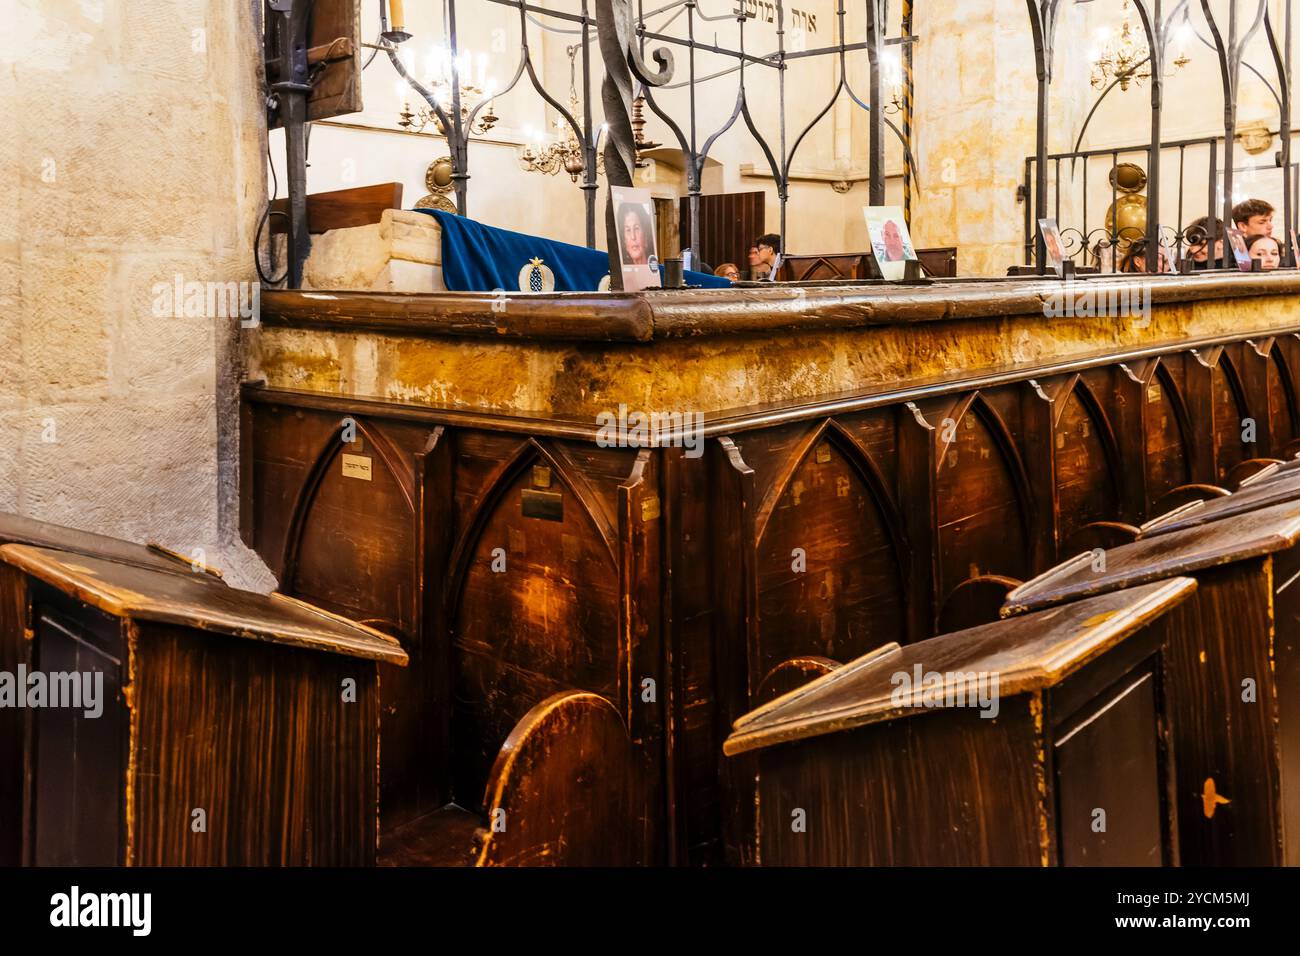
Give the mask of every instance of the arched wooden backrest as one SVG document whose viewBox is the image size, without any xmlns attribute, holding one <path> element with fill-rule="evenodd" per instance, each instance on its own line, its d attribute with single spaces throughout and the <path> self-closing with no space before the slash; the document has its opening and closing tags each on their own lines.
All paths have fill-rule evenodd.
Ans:
<svg viewBox="0 0 1300 956">
<path fill-rule="evenodd" d="M 1273 466 L 1281 464 L 1278 459 L 1268 458 L 1252 458 L 1241 462 L 1229 470 L 1223 486 L 1232 491 L 1238 490 L 1253 477 Z"/>
<path fill-rule="evenodd" d="M 982 575 L 967 579 L 957 586 L 949 596 L 940 612 L 937 628 L 939 634 L 949 633 L 993 622 L 999 620 L 999 613 L 1009 593 L 1024 582 L 1013 578 L 996 575 Z"/>
<path fill-rule="evenodd" d="M 782 469 L 758 509 L 756 524 L 759 615 L 756 640 L 751 648 L 750 686 L 754 688 L 773 667 L 791 658 L 817 655 L 850 660 L 883 641 L 897 639 L 906 626 L 908 592 L 902 564 L 906 552 L 899 516 L 884 479 L 870 455 L 838 422 L 828 421 L 802 435 L 782 462 Z"/>
<path fill-rule="evenodd" d="M 1027 578 L 1035 568 L 1032 555 L 1035 503 L 1025 466 L 1006 419 L 981 393 L 974 393 L 958 403 L 939 426 L 937 438 L 940 444 L 935 496 L 937 516 L 936 541 L 939 607 L 945 607 L 956 590 L 970 579 L 988 575 Z"/>
<path fill-rule="evenodd" d="M 1087 524 L 1110 520 L 1122 512 L 1122 467 L 1112 425 L 1103 407 L 1087 382 L 1077 375 L 1057 404 L 1054 432 L 1053 450 L 1057 516 L 1058 558 L 1074 553 L 1070 543 Z"/>
<path fill-rule="evenodd" d="M 501 743 L 533 704 L 576 687 L 619 701 L 628 651 L 619 642 L 619 575 L 613 549 L 616 534 L 580 474 L 570 471 L 567 461 L 539 442 L 528 442 L 487 481 L 481 500 L 467 521 L 453 556 L 448 615 L 452 631 L 450 652 L 453 689 L 453 793 L 458 804 L 470 806 L 479 799 Z M 552 510 L 533 511 L 533 503 L 540 501 Z"/>
<path fill-rule="evenodd" d="M 1130 543 L 1140 536 L 1140 528 L 1123 522 L 1105 521 L 1097 521 L 1089 524 L 1079 529 L 1064 542 L 1062 554 L 1072 555 L 1099 548 L 1105 549 Z"/>
<path fill-rule="evenodd" d="M 581 691 L 567 691 L 553 695 L 530 709 L 509 734 L 492 768 L 484 798 L 488 834 L 478 860 L 479 866 L 627 866 L 645 862 L 648 857 L 646 808 L 634 748 L 616 707 L 600 695 Z"/>
<path fill-rule="evenodd" d="M 1280 449 L 1296 441 L 1296 426 L 1294 382 L 1283 346 L 1279 340 L 1274 340 L 1269 348 L 1265 382 L 1270 420 L 1270 437 L 1273 453 L 1281 455 Z"/>
<path fill-rule="evenodd" d="M 807 656 L 788 659 L 772 668 L 759 684 L 753 700 L 755 706 L 765 704 L 839 668 L 842 664 L 829 658 L 817 656 Z"/>
<path fill-rule="evenodd" d="M 1145 418 L 1145 460 L 1148 515 L 1160 514 L 1163 509 L 1157 505 L 1163 495 L 1191 481 L 1194 439 L 1185 400 L 1168 364 L 1163 360 L 1157 360 L 1153 371 L 1143 387 L 1142 405 Z"/>
<path fill-rule="evenodd" d="M 1215 480 L 1230 488 L 1228 477 L 1233 468 L 1249 456 L 1252 450 L 1259 449 L 1258 445 L 1244 441 L 1243 436 L 1246 424 L 1255 412 L 1249 406 L 1237 367 L 1229 353 L 1225 350 L 1210 371 L 1212 392 L 1214 429 Z M 1268 410 L 1261 408 L 1258 413 L 1262 415 Z"/>
<path fill-rule="evenodd" d="M 1191 502 L 1208 500 L 1229 495 L 1227 489 L 1213 485 L 1194 483 L 1177 487 L 1164 494 L 1154 504 L 1152 511 L 1154 515 L 1159 516 Z"/>
</svg>

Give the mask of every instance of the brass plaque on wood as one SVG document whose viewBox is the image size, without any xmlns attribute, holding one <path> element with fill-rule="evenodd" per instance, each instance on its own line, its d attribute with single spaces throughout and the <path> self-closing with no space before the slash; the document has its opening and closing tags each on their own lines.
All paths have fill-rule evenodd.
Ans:
<svg viewBox="0 0 1300 956">
<path fill-rule="evenodd" d="M 368 481 L 372 480 L 372 459 L 368 457 L 348 454 L 342 454 L 342 476 Z"/>
<path fill-rule="evenodd" d="M 548 466 L 537 465 L 532 468 L 532 483 L 535 488 L 542 489 L 548 489 L 551 485 L 551 470 Z"/>
<path fill-rule="evenodd" d="M 831 453 L 830 448 L 827 444 L 823 443 L 817 446 L 815 453 L 815 461 L 820 464 L 828 463 L 831 459 Z"/>
<path fill-rule="evenodd" d="M 641 516 L 643 523 L 657 519 L 660 515 L 661 510 L 659 497 L 656 495 L 651 495 L 642 500 L 641 505 Z"/>
<path fill-rule="evenodd" d="M 526 489 L 522 493 L 521 508 L 524 517 L 558 521 L 563 521 L 563 498 L 561 493 Z"/>
</svg>

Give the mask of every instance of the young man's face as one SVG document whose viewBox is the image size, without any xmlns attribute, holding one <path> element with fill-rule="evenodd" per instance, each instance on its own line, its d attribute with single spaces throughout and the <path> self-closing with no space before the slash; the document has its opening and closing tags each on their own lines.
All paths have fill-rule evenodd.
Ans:
<svg viewBox="0 0 1300 956">
<path fill-rule="evenodd" d="M 1197 263 L 1206 262 L 1208 258 L 1207 243 L 1204 242 L 1190 247 L 1191 258 Z M 1223 256 L 1223 239 L 1216 239 L 1215 244 L 1215 252 L 1214 259 L 1221 260 Z"/>
<path fill-rule="evenodd" d="M 770 266 L 774 264 L 776 255 L 774 250 L 771 246 L 764 244 L 757 245 L 758 264 Z"/>
<path fill-rule="evenodd" d="M 751 246 L 748 251 L 748 262 L 751 267 L 758 265 L 762 260 L 759 254 L 757 246 Z"/>
<path fill-rule="evenodd" d="M 1237 222 L 1238 228 L 1242 231 L 1246 238 L 1256 235 L 1262 235 L 1271 236 L 1273 232 L 1273 213 L 1255 215 L 1243 222 Z"/>
</svg>

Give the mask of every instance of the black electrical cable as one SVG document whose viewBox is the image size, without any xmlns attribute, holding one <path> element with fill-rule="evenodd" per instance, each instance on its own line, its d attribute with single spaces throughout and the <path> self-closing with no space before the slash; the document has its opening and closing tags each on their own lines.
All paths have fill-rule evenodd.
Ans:
<svg viewBox="0 0 1300 956">
<path fill-rule="evenodd" d="M 254 255 L 257 272 L 261 281 L 268 286 L 277 286 L 287 278 L 289 269 L 287 263 L 283 274 L 277 278 L 271 278 L 266 275 L 262 267 L 260 252 L 262 234 L 269 216 L 274 215 L 289 218 L 288 212 L 272 211 L 272 205 L 278 197 L 278 178 L 275 173 L 268 140 L 266 155 L 273 183 L 272 197 L 268 200 L 256 230 Z"/>
</svg>

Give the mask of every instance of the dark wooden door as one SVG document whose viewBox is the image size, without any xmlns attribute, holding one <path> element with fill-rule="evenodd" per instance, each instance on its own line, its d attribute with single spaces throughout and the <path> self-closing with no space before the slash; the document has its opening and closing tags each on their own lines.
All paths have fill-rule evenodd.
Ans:
<svg viewBox="0 0 1300 956">
<path fill-rule="evenodd" d="M 752 241 L 765 232 L 765 192 L 751 192 L 701 196 L 699 200 L 700 258 L 710 271 L 727 262 L 735 263 L 743 274 L 749 267 L 747 253 Z M 682 249 L 690 248 L 691 240 L 690 198 L 681 198 L 680 203 L 680 232 Z"/>
<path fill-rule="evenodd" d="M 47 706 L 34 711 L 31 863 L 38 866 L 113 866 L 122 864 L 123 795 L 126 778 L 126 715 L 121 703 L 121 638 L 117 623 L 81 606 L 55 600 L 59 608 L 46 604 L 37 609 L 35 663 L 52 685 L 58 675 L 104 674 L 98 714 L 89 717 L 85 707 Z"/>
</svg>

